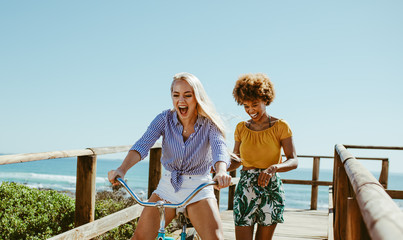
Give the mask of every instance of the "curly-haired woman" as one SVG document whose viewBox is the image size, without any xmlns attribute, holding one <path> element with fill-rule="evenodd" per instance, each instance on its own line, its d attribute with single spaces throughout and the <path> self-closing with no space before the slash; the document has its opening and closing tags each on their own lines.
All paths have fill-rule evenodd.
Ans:
<svg viewBox="0 0 403 240">
<path fill-rule="evenodd" d="M 235 132 L 235 138 L 234 153 L 241 157 L 242 162 L 233 161 L 229 170 L 237 169 L 242 163 L 241 176 L 236 189 L 234 201 L 234 215 L 236 239 L 253 239 L 254 225 L 258 224 L 255 239 L 271 239 L 277 224 L 283 222 L 283 216 L 285 200 L 283 187 L 278 172 L 286 172 L 298 167 L 298 162 L 290 128 L 286 121 L 269 115 L 265 108 L 273 101 L 275 94 L 273 84 L 265 74 L 258 73 L 256 74 L 246 74 L 239 77 L 233 91 L 233 95 L 238 105 L 242 105 L 251 119 L 238 123 Z M 281 151 L 282 147 L 287 160 L 282 161 Z"/>
</svg>

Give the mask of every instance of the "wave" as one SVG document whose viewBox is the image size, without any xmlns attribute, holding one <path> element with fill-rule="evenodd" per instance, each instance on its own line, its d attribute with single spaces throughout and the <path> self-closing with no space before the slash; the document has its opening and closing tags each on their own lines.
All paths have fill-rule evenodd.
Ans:
<svg viewBox="0 0 403 240">
<path fill-rule="evenodd" d="M 26 183 L 25 185 L 31 188 L 44 189 L 50 189 L 62 191 L 75 192 L 75 186 L 68 187 L 68 186 L 57 184 L 53 184 L 35 183 Z"/>
<path fill-rule="evenodd" d="M 4 181 L 22 183 L 29 187 L 34 188 L 52 189 L 60 191 L 66 191 L 74 193 L 76 189 L 76 176 L 67 175 L 47 174 L 42 174 L 27 172 L 0 172 L 0 183 Z M 106 178 L 96 177 L 96 190 L 107 190 L 107 183 L 109 183 Z"/>
<path fill-rule="evenodd" d="M 16 172 L 0 172 L 0 178 L 3 180 L 11 181 L 16 180 L 20 180 L 28 182 L 38 181 L 55 182 L 63 182 L 69 184 L 76 184 L 76 176 L 63 175 L 41 174 L 36 173 Z M 98 177 L 96 177 L 96 183 L 104 183 L 108 180 L 106 178 Z"/>
</svg>

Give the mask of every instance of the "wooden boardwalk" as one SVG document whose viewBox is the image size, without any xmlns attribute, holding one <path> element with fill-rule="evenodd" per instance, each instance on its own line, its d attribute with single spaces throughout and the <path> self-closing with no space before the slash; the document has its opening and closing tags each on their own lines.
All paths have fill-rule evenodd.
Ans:
<svg viewBox="0 0 403 240">
<path fill-rule="evenodd" d="M 286 209 L 285 211 L 284 218 L 285 222 L 277 225 L 276 231 L 273 239 L 278 240 L 292 240 L 305 239 L 303 240 L 312 239 L 327 239 L 328 223 L 328 215 L 327 211 L 310 210 L 294 209 Z M 231 240 L 235 239 L 234 225 L 233 220 L 232 211 L 221 211 L 221 217 L 223 222 L 224 234 L 224 240 Z"/>
</svg>

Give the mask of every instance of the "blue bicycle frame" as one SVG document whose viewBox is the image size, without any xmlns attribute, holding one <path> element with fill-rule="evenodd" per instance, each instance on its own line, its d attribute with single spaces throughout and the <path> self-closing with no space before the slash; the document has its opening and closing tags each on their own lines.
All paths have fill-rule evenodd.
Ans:
<svg viewBox="0 0 403 240">
<path fill-rule="evenodd" d="M 160 227 L 158 233 L 157 240 L 173 240 L 175 238 L 165 237 L 165 207 L 172 208 L 180 208 L 184 206 L 198 193 L 204 188 L 211 185 L 215 185 L 218 183 L 213 181 L 204 183 L 200 185 L 184 200 L 180 203 L 175 204 L 171 203 L 166 203 L 163 201 L 151 202 L 147 202 L 141 201 L 139 197 L 133 192 L 123 179 L 119 177 L 115 179 L 120 182 L 136 202 L 142 206 L 147 207 L 155 207 L 159 210 L 160 218 Z M 182 228 L 181 236 L 181 240 L 185 240 L 186 236 L 186 224 L 184 224 Z"/>
</svg>

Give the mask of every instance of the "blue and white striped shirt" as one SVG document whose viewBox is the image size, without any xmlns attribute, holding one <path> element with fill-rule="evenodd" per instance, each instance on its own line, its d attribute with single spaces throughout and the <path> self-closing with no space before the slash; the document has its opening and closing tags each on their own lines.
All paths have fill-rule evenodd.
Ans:
<svg viewBox="0 0 403 240">
<path fill-rule="evenodd" d="M 230 160 L 226 145 L 224 138 L 218 129 L 211 120 L 199 115 L 195 124 L 195 132 L 190 135 L 188 139 L 184 142 L 182 134 L 183 130 L 183 125 L 179 122 L 176 111 L 170 110 L 166 110 L 161 113 L 152 121 L 147 130 L 139 140 L 134 144 L 130 150 L 136 150 L 143 160 L 147 156 L 150 149 L 159 138 L 163 135 L 162 144 L 162 152 L 161 161 L 164 168 L 171 172 L 171 183 L 176 191 L 180 190 L 183 180 L 182 175 L 201 175 L 208 174 L 211 168 L 216 162 L 221 161 L 225 162 L 228 168 L 230 164 Z"/>
</svg>

